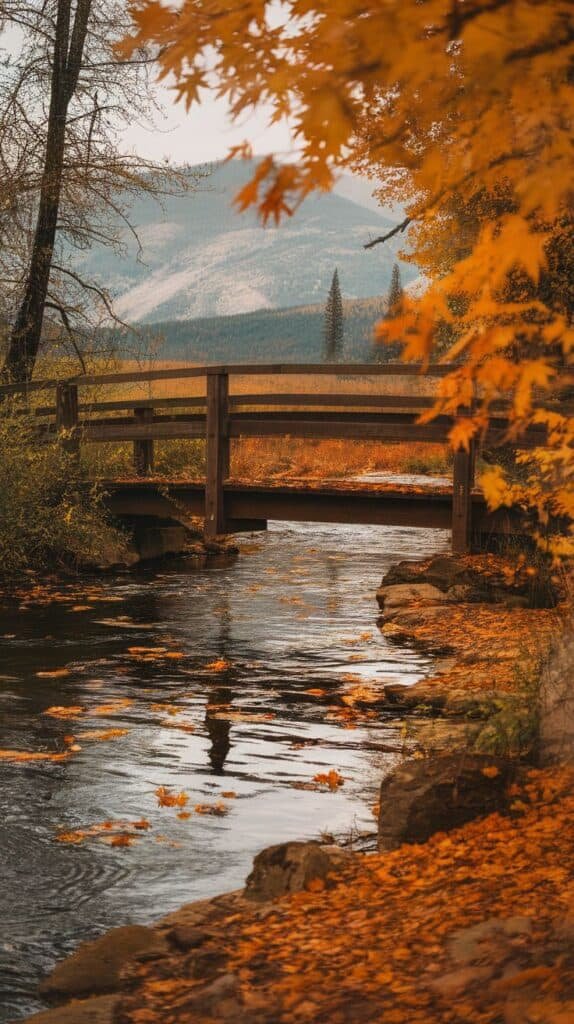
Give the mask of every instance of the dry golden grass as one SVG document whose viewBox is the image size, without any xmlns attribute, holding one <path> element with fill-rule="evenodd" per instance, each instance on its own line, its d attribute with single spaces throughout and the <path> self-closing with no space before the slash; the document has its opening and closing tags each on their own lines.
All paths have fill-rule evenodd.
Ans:
<svg viewBox="0 0 574 1024">
<path fill-rule="evenodd" d="M 446 445 L 404 443 L 387 445 L 377 442 L 338 440 L 313 440 L 285 437 L 281 438 L 245 438 L 232 443 L 231 462 L 231 476 L 238 479 L 287 478 L 303 477 L 316 478 L 334 477 L 351 478 L 368 472 L 448 474 L 450 467 L 450 454 Z"/>
</svg>

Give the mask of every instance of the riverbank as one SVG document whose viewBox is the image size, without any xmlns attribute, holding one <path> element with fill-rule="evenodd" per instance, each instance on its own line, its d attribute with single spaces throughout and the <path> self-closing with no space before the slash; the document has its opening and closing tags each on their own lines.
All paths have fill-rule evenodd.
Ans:
<svg viewBox="0 0 574 1024">
<path fill-rule="evenodd" d="M 75 1024 L 97 1020 L 99 1024 L 205 1024 L 226 1020 L 255 1024 L 297 1021 L 371 1022 L 382 1013 L 386 1022 L 496 1022 L 519 1024 L 527 1020 L 565 1024 L 574 1009 L 574 963 L 572 959 L 572 924 L 574 812 L 571 769 L 561 767 L 506 772 L 516 755 L 533 749 L 532 700 L 538 703 L 553 640 L 559 635 L 565 608 L 532 608 L 532 580 L 525 568 L 511 579 L 501 561 L 469 559 L 439 585 L 437 560 L 424 563 L 416 582 L 399 580 L 397 568 L 388 573 L 379 596 L 383 609 L 382 631 L 396 639 L 408 637 L 441 656 L 433 677 L 402 690 L 386 685 L 386 699 L 411 711 L 409 721 L 428 733 L 409 736 L 412 771 L 422 777 L 453 758 L 444 758 L 444 748 L 452 749 L 452 725 L 458 729 L 461 768 L 471 756 L 473 770 L 501 802 L 497 812 L 412 846 L 412 833 L 398 849 L 365 856 L 335 854 L 314 844 L 306 851 L 273 850 L 260 866 L 259 881 L 244 892 L 189 905 L 143 934 L 138 958 L 121 970 L 128 957 L 113 932 L 83 954 L 91 965 L 107 957 L 116 942 L 116 961 L 98 988 L 58 985 L 58 969 L 45 990 L 61 997 L 100 995 L 32 1018 L 38 1024 Z M 455 567 L 452 559 L 443 559 L 442 572 Z M 102 995 L 120 984 L 120 994 Z"/>
</svg>

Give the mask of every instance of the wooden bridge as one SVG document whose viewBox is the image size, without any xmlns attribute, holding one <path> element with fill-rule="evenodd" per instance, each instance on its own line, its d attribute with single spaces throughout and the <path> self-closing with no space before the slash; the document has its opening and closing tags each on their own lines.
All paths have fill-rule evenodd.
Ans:
<svg viewBox="0 0 574 1024">
<path fill-rule="evenodd" d="M 229 480 L 230 439 L 248 437 L 328 438 L 376 441 L 385 445 L 403 442 L 422 444 L 445 443 L 454 420 L 442 415 L 425 424 L 417 422 L 421 412 L 433 405 L 433 396 L 391 393 L 327 392 L 284 391 L 239 393 L 233 387 L 236 378 L 296 378 L 298 388 L 310 376 L 329 375 L 347 384 L 366 377 L 393 385 L 396 378 L 420 378 L 419 367 L 407 364 L 314 364 L 248 365 L 238 364 L 87 375 L 66 381 L 35 381 L 25 387 L 14 385 L 0 387 L 2 394 L 26 392 L 38 422 L 38 437 L 48 439 L 58 435 L 68 450 L 77 453 L 81 445 L 108 442 L 133 442 L 134 478 L 104 481 L 107 502 L 113 514 L 127 516 L 148 515 L 174 519 L 204 515 L 206 536 L 265 528 L 268 520 L 319 521 L 451 529 L 453 551 L 464 552 L 486 535 L 522 532 L 522 517 L 517 509 L 490 513 L 481 494 L 474 489 L 475 450 L 454 452 L 453 487 L 411 487 L 324 483 L 257 483 Z M 204 481 L 154 479 L 154 442 L 170 439 L 206 439 L 206 471 Z M 117 387 L 178 381 L 179 390 L 192 380 L 201 382 L 201 394 L 154 398 L 123 397 L 102 401 L 92 396 Z M 508 425 L 502 410 L 492 420 L 484 443 L 491 447 L 502 442 Z M 544 431 L 532 430 L 519 442 L 523 448 L 544 443 Z M 425 369 L 425 380 L 445 376 L 453 367 L 438 364 Z M 39 392 L 52 392 L 56 398 L 51 405 L 41 405 Z M 85 388 L 93 398 L 84 400 Z"/>
</svg>

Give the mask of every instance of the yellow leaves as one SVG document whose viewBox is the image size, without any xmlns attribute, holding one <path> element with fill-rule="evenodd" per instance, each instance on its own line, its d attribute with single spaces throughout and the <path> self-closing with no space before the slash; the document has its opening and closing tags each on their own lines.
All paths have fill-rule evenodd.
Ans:
<svg viewBox="0 0 574 1024">
<path fill-rule="evenodd" d="M 168 787 L 160 786 L 154 791 L 158 801 L 158 805 L 162 807 L 174 807 L 176 806 L 182 808 L 188 803 L 189 798 L 185 791 L 175 794 L 171 793 Z"/>
<path fill-rule="evenodd" d="M 313 777 L 313 782 L 326 787 L 331 791 L 335 791 L 344 784 L 344 778 L 337 770 L 332 769 L 327 773 L 319 773 Z"/>
<path fill-rule="evenodd" d="M 468 452 L 470 451 L 470 444 L 476 435 L 477 431 L 477 425 L 475 421 L 469 418 L 459 418 L 449 432 L 448 437 L 452 448 L 456 451 L 461 448 Z"/>
</svg>

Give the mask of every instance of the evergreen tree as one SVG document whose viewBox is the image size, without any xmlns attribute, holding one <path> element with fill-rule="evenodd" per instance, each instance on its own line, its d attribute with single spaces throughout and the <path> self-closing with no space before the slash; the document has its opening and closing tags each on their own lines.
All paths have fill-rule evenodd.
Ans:
<svg viewBox="0 0 574 1024">
<path fill-rule="evenodd" d="M 336 362 L 341 359 L 343 352 L 343 345 L 344 333 L 342 300 L 337 269 L 335 269 L 325 308 L 324 323 L 324 362 Z"/>
<path fill-rule="evenodd" d="M 403 290 L 399 266 L 396 262 L 393 266 L 390 286 L 387 298 L 387 316 L 393 316 L 398 313 L 403 296 Z"/>
<path fill-rule="evenodd" d="M 383 314 L 383 319 L 395 316 L 399 313 L 403 294 L 399 265 L 396 262 L 393 266 L 390 285 L 385 305 L 385 310 Z M 371 357 L 372 362 L 382 363 L 390 361 L 395 358 L 400 354 L 400 346 L 394 345 L 391 350 L 389 346 L 375 341 L 372 346 Z"/>
</svg>

